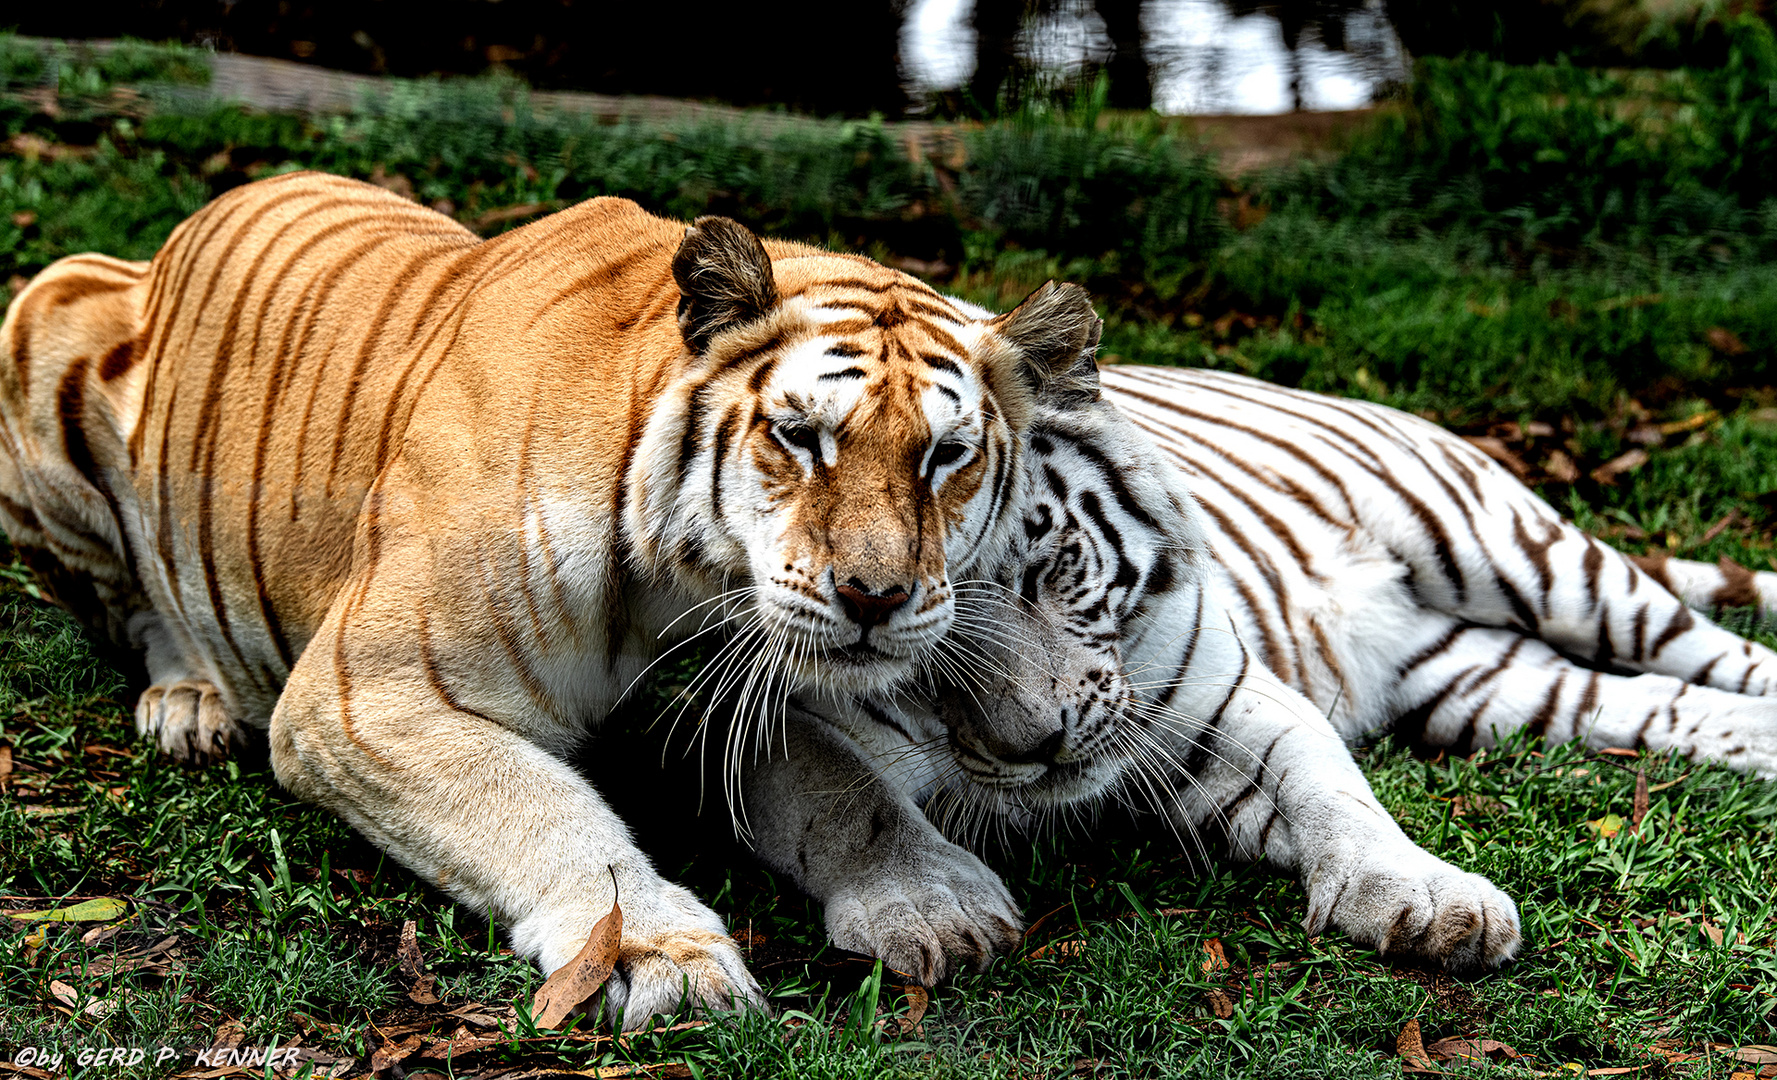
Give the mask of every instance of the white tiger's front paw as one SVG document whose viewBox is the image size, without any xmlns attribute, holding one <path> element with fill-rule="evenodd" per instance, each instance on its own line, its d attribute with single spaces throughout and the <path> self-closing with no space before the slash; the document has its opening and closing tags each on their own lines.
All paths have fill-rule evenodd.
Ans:
<svg viewBox="0 0 1777 1080">
<path fill-rule="evenodd" d="M 1306 923 L 1309 934 L 1317 934 L 1331 924 L 1361 944 L 1374 946 L 1385 955 L 1418 957 L 1457 971 L 1497 966 L 1514 957 L 1521 944 L 1520 920 L 1514 902 L 1485 878 L 1460 870 L 1415 847 L 1409 852 L 1384 852 L 1360 857 L 1339 868 L 1346 872 L 1317 873 L 1309 885 L 1310 908 Z"/>
<path fill-rule="evenodd" d="M 205 764 L 227 758 L 239 749 L 243 741 L 244 730 L 224 708 L 219 690 L 210 682 L 199 679 L 152 685 L 141 694 L 134 711 L 138 735 L 155 739 L 160 749 L 175 759 L 192 764 Z"/>
<path fill-rule="evenodd" d="M 1015 947 L 1022 938 L 1022 916 L 1000 878 L 974 855 L 948 842 L 939 841 L 904 854 L 892 867 L 879 867 L 869 878 L 845 883 L 828 898 L 824 914 L 831 939 L 841 948 L 881 958 L 885 965 L 930 986 L 964 966 L 979 970 Z"/>
</svg>

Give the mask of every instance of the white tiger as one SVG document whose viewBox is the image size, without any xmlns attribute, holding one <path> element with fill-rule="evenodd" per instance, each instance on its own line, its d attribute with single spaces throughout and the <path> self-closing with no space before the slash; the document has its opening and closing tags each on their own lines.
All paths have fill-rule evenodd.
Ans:
<svg viewBox="0 0 1777 1080">
<path fill-rule="evenodd" d="M 1308 892 L 1308 931 L 1334 926 L 1364 944 L 1465 969 L 1502 963 L 1521 947 L 1518 911 L 1502 891 L 1417 847 L 1379 805 L 1343 743 L 1389 728 L 1465 752 L 1527 728 L 1551 741 L 1675 751 L 1770 776 L 1777 772 L 1777 656 L 1692 614 L 1685 602 L 1777 601 L 1777 575 L 1671 561 L 1648 571 L 1575 529 L 1491 460 L 1437 426 L 1388 408 L 1307 394 L 1211 371 L 1122 367 L 1102 371 L 1105 401 L 1045 416 L 1031 434 L 1023 545 L 997 576 L 1023 604 L 974 597 L 975 675 L 941 688 L 936 705 L 858 696 L 801 700 L 790 733 L 792 753 L 754 770 L 748 808 L 761 856 L 822 901 L 833 940 L 933 982 L 959 961 L 981 965 L 1016 942 L 1020 916 L 1007 890 L 979 860 L 940 835 L 991 818 L 1016 824 L 1115 789 L 1156 807 L 1175 831 L 1215 828 L 1236 854 L 1296 872 Z"/>
</svg>

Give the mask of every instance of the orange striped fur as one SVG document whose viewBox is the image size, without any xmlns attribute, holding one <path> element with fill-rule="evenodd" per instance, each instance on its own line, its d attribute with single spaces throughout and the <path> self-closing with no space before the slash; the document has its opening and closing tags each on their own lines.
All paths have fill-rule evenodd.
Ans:
<svg viewBox="0 0 1777 1080">
<path fill-rule="evenodd" d="M 595 199 L 490 241 L 369 184 L 295 173 L 235 189 L 183 223 L 148 264 L 77 255 L 51 266 L 13 301 L 0 339 L 0 523 L 51 593 L 122 653 L 143 657 L 150 685 L 137 706 L 138 725 L 175 755 L 201 760 L 266 727 L 277 778 L 298 795 L 331 808 L 428 880 L 509 923 L 516 945 L 551 970 L 570 959 L 611 902 L 613 872 L 625 906 L 626 986 L 613 1000 L 637 1024 L 690 992 L 704 1006 L 756 1001 L 757 991 L 715 914 L 658 876 L 590 786 L 561 760 L 669 642 L 696 631 L 700 609 L 752 644 L 769 689 L 887 690 L 917 670 L 951 625 L 953 576 L 1006 545 L 1021 436 L 1040 397 L 1097 344 L 1097 322 L 1079 289 L 1048 286 L 1007 317 L 976 319 L 917 281 L 862 258 L 756 239 L 732 221 L 703 219 L 690 229 L 617 199 Z"/>
</svg>

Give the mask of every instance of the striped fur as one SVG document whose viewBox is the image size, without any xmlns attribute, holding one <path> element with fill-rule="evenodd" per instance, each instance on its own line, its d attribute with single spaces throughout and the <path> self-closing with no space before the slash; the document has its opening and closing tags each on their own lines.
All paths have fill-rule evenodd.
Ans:
<svg viewBox="0 0 1777 1080">
<path fill-rule="evenodd" d="M 609 1004 L 637 1023 L 691 995 L 704 1006 L 757 1000 L 757 990 L 715 913 L 656 874 L 593 789 L 562 759 L 701 609 L 732 634 L 730 661 L 766 672 L 765 687 L 885 690 L 913 672 L 951 625 L 955 575 L 1003 548 L 1014 524 L 1020 436 L 1036 406 L 1096 344 L 1097 322 L 1079 289 L 1048 286 L 1007 317 L 976 319 L 920 283 L 865 259 L 759 240 L 724 218 L 686 228 L 617 199 L 596 199 L 490 241 L 368 184 L 298 173 L 236 189 L 183 223 L 149 264 L 78 255 L 50 267 L 14 299 L 0 338 L 0 524 L 52 594 L 122 653 L 142 656 L 149 686 L 137 705 L 138 726 L 176 756 L 201 760 L 266 727 L 279 782 L 329 808 L 432 883 L 509 923 L 516 946 L 550 971 L 572 958 L 619 888 L 625 911 L 625 951 Z"/>
<path fill-rule="evenodd" d="M 997 630 L 964 612 L 977 672 L 940 692 L 936 704 L 853 696 L 802 699 L 794 758 L 759 772 L 779 820 L 760 822 L 765 857 L 825 902 L 834 939 L 931 977 L 956 959 L 981 963 L 1003 950 L 1017 913 L 989 870 L 943 838 L 994 823 L 1030 826 L 1102 792 L 1158 810 L 1179 834 L 1222 833 L 1235 853 L 1297 872 L 1309 893 L 1308 931 L 1333 926 L 1369 945 L 1462 968 L 1500 963 L 1521 941 L 1516 908 L 1496 887 L 1417 848 L 1377 802 L 1343 745 L 1388 730 L 1464 753 L 1526 730 L 1551 740 L 1670 751 L 1777 775 L 1777 655 L 1716 627 L 1691 609 L 1733 602 L 1774 610 L 1777 575 L 1677 561 L 1628 559 L 1579 532 L 1491 460 L 1437 426 L 1389 409 L 1293 391 L 1218 372 L 1119 366 L 1102 371 L 1103 404 L 1042 418 L 1031 436 L 1024 532 L 998 579 L 1025 603 L 989 603 Z M 1115 709 L 1083 712 L 1065 690 L 1103 683 L 1115 666 L 1125 683 Z M 797 795 L 798 791 L 849 791 L 844 812 Z M 811 849 L 807 834 L 847 836 L 843 851 Z M 866 807 L 871 837 L 845 834 Z"/>
</svg>

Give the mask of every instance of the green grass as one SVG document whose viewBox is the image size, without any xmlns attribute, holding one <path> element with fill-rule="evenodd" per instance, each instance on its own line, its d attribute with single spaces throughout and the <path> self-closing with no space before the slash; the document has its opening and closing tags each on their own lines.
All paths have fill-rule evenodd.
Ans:
<svg viewBox="0 0 1777 1080">
<path fill-rule="evenodd" d="M 1484 1035 L 1514 1047 L 1524 1076 L 1575 1063 L 1591 1068 L 1644 1065 L 1672 1054 L 1771 1041 L 1777 996 L 1777 787 L 1712 767 L 1529 747 L 1428 763 L 1385 743 L 1361 755 L 1378 794 L 1417 842 L 1497 882 L 1521 904 L 1528 954 L 1501 972 L 1468 981 L 1389 963 L 1333 934 L 1306 938 L 1301 888 L 1261 867 L 1194 861 L 1165 828 L 1108 817 L 1090 836 L 1059 836 L 989 855 L 1038 927 L 1020 955 L 938 991 L 919 1038 L 889 1038 L 852 1014 L 862 992 L 868 1016 L 905 1006 L 892 986 L 877 992 L 866 965 L 823 946 L 818 909 L 749 865 L 720 814 L 694 815 L 695 777 L 648 778 L 645 790 L 608 775 L 606 785 L 662 862 L 719 908 L 743 936 L 780 1015 L 608 1044 L 534 1042 L 469 1059 L 460 1076 L 511 1062 L 695 1062 L 710 1075 L 1062 1075 L 1086 1060 L 1102 1075 L 1372 1076 L 1398 1073 L 1393 1039 L 1415 1017 L 1427 1038 Z M 496 932 L 390 863 L 331 816 L 290 800 L 262 768 L 179 769 L 133 739 L 129 720 L 108 696 L 116 687 L 59 613 L 31 599 L 9 578 L 0 611 L 9 711 L 0 732 L 16 763 L 0 819 L 0 906 L 16 909 L 93 896 L 129 897 L 133 910 L 112 938 L 87 946 L 80 935 L 98 924 L 52 926 L 34 964 L 23 961 L 23 931 L 0 929 L 7 992 L 0 1008 L 0 1045 L 206 1047 L 230 1020 L 255 1044 L 304 1034 L 304 1046 L 361 1061 L 395 1027 L 446 1039 L 459 1023 L 444 1013 L 477 1002 L 516 1035 L 537 976 L 505 951 Z M 396 957 L 401 924 L 410 919 L 444 1005 L 413 1005 Z M 659 760 L 640 705 L 599 741 L 598 760 Z M 1655 790 L 1640 833 L 1603 837 L 1587 822 L 1629 813 L 1638 766 Z M 104 1019 L 74 1019 L 53 1010 L 52 979 L 116 1006 Z M 171 939 L 161 967 L 94 976 L 91 964 Z M 1231 967 L 1205 970 L 1207 938 L 1218 938 Z M 1727 1075 L 1720 1055 L 1684 1067 L 1688 1075 Z M 1234 1015 L 1218 1020 L 1210 999 L 1219 991 Z"/>
<path fill-rule="evenodd" d="M 944 288 L 1002 306 L 1051 276 L 1087 282 L 1107 315 L 1106 356 L 1133 361 L 1213 365 L 1410 409 L 1497 443 L 1564 513 L 1619 546 L 1771 567 L 1777 519 L 1777 206 L 1767 194 L 1777 157 L 1768 108 L 1777 80 L 1769 33 L 1744 25 L 1729 68 L 1658 76 L 1460 60 L 1424 65 L 1413 98 L 1333 160 L 1238 180 L 1158 123 L 1081 109 L 1016 117 L 966 134 L 963 158 L 913 162 L 882 123 L 607 125 L 536 114 L 513 82 L 403 83 L 383 106 L 319 121 L 204 104 L 202 54 L 136 45 L 102 60 L 65 49 L 47 58 L 0 35 L 0 286 L 82 249 L 145 259 L 182 218 L 231 185 L 307 166 L 381 181 L 490 234 L 591 194 L 625 194 L 664 214 L 731 213 L 764 232 L 919 261 Z M 0 803 L 0 908 L 15 910 L 98 896 L 128 897 L 132 913 L 119 923 L 52 926 L 29 963 L 20 925 L 0 919 L 0 1059 L 27 1045 L 203 1048 L 235 1026 L 257 1046 L 274 1037 L 360 1063 L 387 1039 L 447 1040 L 465 1021 L 445 1014 L 480 1002 L 468 1032 L 514 1036 L 459 1060 L 409 1059 L 406 1069 L 466 1077 L 548 1064 L 693 1063 L 705 1076 L 1396 1076 L 1395 1036 L 1417 1018 L 1427 1039 L 1484 1034 L 1523 1055 L 1487 1069 L 1515 1076 L 1648 1065 L 1639 1075 L 1729 1076 L 1712 1044 L 1772 1043 L 1777 984 L 1777 788 L 1718 769 L 1525 746 L 1471 760 L 1422 761 L 1388 744 L 1362 754 L 1378 794 L 1418 842 L 1497 882 L 1522 904 L 1528 955 L 1502 972 L 1467 981 L 1386 963 L 1334 935 L 1305 938 L 1301 889 L 1259 866 L 1195 865 L 1171 834 L 1118 821 L 988 855 L 1038 925 L 1022 955 L 939 990 L 918 1034 L 890 1038 L 874 1020 L 908 1003 L 859 960 L 824 947 L 818 909 L 752 865 L 715 808 L 698 818 L 693 778 L 593 772 L 660 863 L 730 918 L 779 1015 L 611 1041 L 536 1035 L 524 1009 L 538 980 L 477 914 L 456 908 L 330 817 L 282 794 L 263 767 L 174 768 L 138 743 L 115 697 L 121 687 L 64 615 L 34 599 L 17 565 L 0 570 L 0 739 L 15 761 Z M 599 738 L 600 761 L 658 760 L 643 702 Z M 416 1004 L 396 953 L 409 920 L 444 1004 Z M 1637 766 L 1656 789 L 1642 832 L 1606 838 L 1586 823 L 1629 811 Z M 88 1067 L 80 1075 L 163 1075 L 192 1064 L 185 1052 L 163 1065 Z M 102 1018 L 59 1008 L 52 982 L 107 1004 Z M 1646 464 L 1602 481 L 1591 470 L 1639 447 Z M 100 975 L 97 961 L 132 956 L 143 965 Z M 1204 969 L 1212 937 L 1232 967 Z"/>
</svg>

